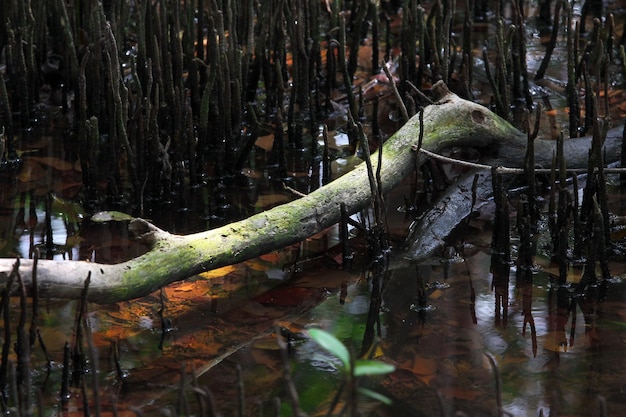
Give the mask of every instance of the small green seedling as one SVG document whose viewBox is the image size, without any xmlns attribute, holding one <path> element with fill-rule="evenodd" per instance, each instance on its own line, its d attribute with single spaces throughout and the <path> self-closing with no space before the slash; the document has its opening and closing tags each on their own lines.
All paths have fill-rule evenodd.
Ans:
<svg viewBox="0 0 626 417">
<path fill-rule="evenodd" d="M 362 376 L 383 375 L 389 374 L 395 370 L 395 366 L 382 362 L 374 360 L 365 360 L 359 359 L 353 360 L 350 353 L 344 344 L 333 335 L 320 329 L 310 329 L 309 334 L 320 346 L 338 358 L 342 363 L 342 369 L 349 381 Z M 388 405 L 391 404 L 391 400 L 383 395 L 365 388 L 358 387 L 357 391 L 364 395 Z"/>
</svg>

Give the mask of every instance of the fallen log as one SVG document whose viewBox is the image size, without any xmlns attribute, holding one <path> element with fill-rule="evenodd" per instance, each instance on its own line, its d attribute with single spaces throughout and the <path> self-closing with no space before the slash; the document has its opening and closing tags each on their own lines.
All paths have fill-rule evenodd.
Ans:
<svg viewBox="0 0 626 417">
<path fill-rule="evenodd" d="M 37 269 L 38 290 L 40 297 L 55 298 L 80 298 L 86 276 L 91 276 L 87 300 L 98 303 L 110 303 L 142 297 L 170 283 L 181 280 L 202 272 L 247 260 L 300 241 L 321 231 L 339 221 L 341 203 L 345 203 L 348 212 L 355 213 L 371 204 L 371 195 L 366 166 L 362 164 L 352 171 L 310 194 L 294 201 L 216 229 L 184 236 L 170 234 L 142 219 L 135 219 L 129 223 L 130 231 L 151 248 L 146 254 L 115 266 L 79 261 L 38 260 Z M 495 154 L 515 159 L 524 155 L 526 136 L 489 110 L 477 104 L 464 100 L 449 92 L 442 82 L 432 87 L 435 103 L 425 108 L 423 114 L 423 148 L 437 153 L 454 146 L 468 146 L 489 149 Z M 427 158 L 421 155 L 417 157 L 412 149 L 418 144 L 421 129 L 419 117 L 414 116 L 382 146 L 381 177 L 383 193 L 392 189 Z M 20 260 L 19 271 L 23 283 L 28 289 L 32 284 L 33 260 Z M 2 259 L 0 263 L 0 270 L 9 272 L 15 263 L 14 259 Z M 372 154 L 372 162 L 376 171 L 378 156 Z"/>
<path fill-rule="evenodd" d="M 491 170 L 476 168 L 469 171 L 458 178 L 433 202 L 432 207 L 417 218 L 411 226 L 405 250 L 402 254 L 403 258 L 417 263 L 433 256 L 443 256 L 442 252 L 452 231 L 458 226 L 486 201 L 492 198 Z M 564 140 L 564 158 L 568 169 L 585 169 L 588 164 L 588 151 L 591 146 L 592 136 Z M 620 126 L 608 131 L 604 140 L 603 153 L 607 164 L 619 161 L 624 127 Z M 556 141 L 537 139 L 535 143 L 535 164 L 538 168 L 549 169 L 555 151 Z M 503 151 L 498 155 L 493 155 L 490 159 L 480 161 L 493 166 L 505 166 L 509 168 L 522 168 L 524 154 L 508 154 Z M 504 174 L 508 183 L 515 174 Z M 474 176 L 478 175 L 473 196 Z"/>
</svg>

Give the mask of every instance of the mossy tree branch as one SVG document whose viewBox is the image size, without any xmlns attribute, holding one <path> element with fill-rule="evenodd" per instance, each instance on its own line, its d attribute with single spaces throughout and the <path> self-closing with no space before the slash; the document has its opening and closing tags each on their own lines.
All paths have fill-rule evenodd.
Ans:
<svg viewBox="0 0 626 417">
<path fill-rule="evenodd" d="M 114 266 L 80 261 L 38 261 L 37 278 L 40 297 L 57 298 L 79 298 L 85 278 L 91 273 L 88 300 L 98 303 L 110 303 L 145 296 L 161 287 L 205 271 L 244 261 L 303 240 L 340 221 L 342 202 L 350 214 L 370 206 L 371 199 L 369 182 L 365 164 L 360 164 L 357 168 L 325 186 L 297 200 L 216 229 L 184 236 L 170 234 L 141 219 L 130 221 L 130 230 L 151 248 L 145 255 Z M 423 110 L 423 148 L 436 153 L 453 146 L 468 146 L 489 149 L 496 160 L 505 159 L 508 166 L 521 166 L 526 146 L 526 136 L 484 107 L 462 99 L 449 92 L 442 82 L 432 87 L 437 101 Z M 387 192 L 395 187 L 427 157 L 417 156 L 412 148 L 417 146 L 420 135 L 420 116 L 414 116 L 383 145 L 380 173 L 383 192 Z M 20 274 L 26 286 L 32 285 L 32 260 L 20 260 Z M 0 259 L 0 270 L 10 271 L 16 260 Z M 379 158 L 374 154 L 371 159 L 376 171 Z M 538 150 L 545 155 L 547 148 Z"/>
</svg>

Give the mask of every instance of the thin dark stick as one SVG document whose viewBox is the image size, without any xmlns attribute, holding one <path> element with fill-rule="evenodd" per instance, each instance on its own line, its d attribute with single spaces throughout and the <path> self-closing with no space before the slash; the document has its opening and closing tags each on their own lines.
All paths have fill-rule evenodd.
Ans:
<svg viewBox="0 0 626 417">
<path fill-rule="evenodd" d="M 300 415 L 300 406 L 299 397 L 294 383 L 290 373 L 288 353 L 287 350 L 287 343 L 284 341 L 279 328 L 277 327 L 275 331 L 277 343 L 280 349 L 283 378 L 286 384 L 288 394 L 291 400 L 292 409 L 292 413 L 295 417 Z"/>
<path fill-rule="evenodd" d="M 37 279 L 37 270 L 39 255 L 39 250 L 35 249 L 33 256 L 32 279 L 31 291 L 32 301 L 32 312 L 31 323 L 29 331 L 29 337 L 30 347 L 32 348 L 37 338 L 38 329 L 39 309 L 38 305 L 39 303 L 38 282 Z"/>
<path fill-rule="evenodd" d="M 556 2 L 555 9 L 552 31 L 550 41 L 546 48 L 546 53 L 535 76 L 535 80 L 543 79 L 548 66 L 551 59 L 552 54 L 556 46 L 558 35 L 560 17 L 560 13 L 563 2 L 563 0 L 559 0 Z"/>
<path fill-rule="evenodd" d="M 98 417 L 101 415 L 101 408 L 100 393 L 98 377 L 98 353 L 93 342 L 91 327 L 88 318 L 84 316 L 83 321 L 83 326 L 85 330 L 85 334 L 89 352 L 92 377 L 92 386 L 95 414 Z"/>
<path fill-rule="evenodd" d="M 387 66 L 383 64 L 383 69 L 389 81 L 394 96 L 396 100 L 396 102 L 400 109 L 404 122 L 409 121 L 409 116 L 406 107 L 403 102 L 396 85 L 392 75 L 389 70 Z"/>
<path fill-rule="evenodd" d="M 19 290 L 20 308 L 19 322 L 17 328 L 17 338 L 15 346 L 15 351 L 17 355 L 17 379 L 18 397 L 20 414 L 24 416 L 28 416 L 32 415 L 31 402 L 31 381 L 30 360 L 31 352 L 25 328 L 26 324 L 27 301 L 25 285 L 18 271 L 16 278 Z"/>
<path fill-rule="evenodd" d="M 3 411 L 6 411 L 6 405 L 8 399 L 6 395 L 8 382 L 7 374 L 9 361 L 9 353 L 12 345 L 11 336 L 11 321 L 9 305 L 10 294 L 20 263 L 19 259 L 17 259 L 10 274 L 8 276 L 6 285 L 2 291 L 2 297 L 0 301 L 0 308 L 2 309 L 4 324 L 4 342 L 2 348 L 2 354 L 0 364 L 0 388 L 3 400 L 2 403 Z"/>
<path fill-rule="evenodd" d="M 425 101 L 428 104 L 434 104 L 434 101 L 432 100 L 420 90 L 411 82 L 406 80 L 406 84 L 410 87 L 413 92 L 419 96 L 421 100 Z"/>
<path fill-rule="evenodd" d="M 237 380 L 238 402 L 238 417 L 244 417 L 245 413 L 245 394 L 243 378 L 242 373 L 242 369 L 240 364 L 237 364 Z"/>
<path fill-rule="evenodd" d="M 496 172 L 502 174 L 524 174 L 524 168 L 519 168 L 503 167 L 501 166 L 493 167 L 489 165 L 474 163 L 448 157 L 434 153 L 425 149 L 419 149 L 420 152 L 431 158 L 437 159 L 446 162 L 456 164 L 470 168 L 481 169 L 489 169 L 487 170 L 495 169 Z M 624 168 L 603 168 L 603 172 L 607 174 L 622 174 L 626 173 L 626 167 Z M 589 173 L 589 169 L 585 168 L 565 168 L 566 173 L 581 174 Z M 552 169 L 548 168 L 537 168 L 533 170 L 537 174 L 548 174 L 552 172 Z M 596 167 L 594 171 L 598 171 Z"/>
</svg>

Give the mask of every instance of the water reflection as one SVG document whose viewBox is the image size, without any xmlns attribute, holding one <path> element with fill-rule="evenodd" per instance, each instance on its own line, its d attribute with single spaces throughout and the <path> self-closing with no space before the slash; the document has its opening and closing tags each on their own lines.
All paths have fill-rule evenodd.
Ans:
<svg viewBox="0 0 626 417">
<path fill-rule="evenodd" d="M 492 286 L 495 297 L 495 303 L 494 324 L 497 328 L 499 326 L 506 327 L 508 320 L 509 296 L 509 278 L 510 268 L 509 264 L 498 259 L 500 257 L 493 257 L 491 262 Z"/>
<path fill-rule="evenodd" d="M 384 342 L 387 356 L 398 364 L 397 380 L 384 384 L 404 406 L 425 409 L 416 398 L 444 398 L 440 406 L 433 401 L 432 415 L 450 415 L 459 410 L 472 415 L 494 415 L 496 409 L 494 375 L 483 354 L 493 354 L 502 378 L 502 396 L 505 410 L 515 415 L 536 415 L 542 409 L 544 414 L 587 416 L 597 411 L 599 395 L 604 397 L 610 414 L 624 405 L 624 383 L 615 381 L 624 376 L 626 368 L 622 358 L 626 350 L 623 332 L 625 285 L 619 280 L 612 280 L 580 294 L 573 285 L 553 285 L 551 276 L 540 269 L 533 270 L 532 279 L 515 276 L 517 271 L 506 264 L 493 264 L 487 250 L 481 250 L 467 256 L 464 263 L 451 265 L 448 276 L 450 287 L 427 295 L 427 302 L 437 308 L 428 312 L 410 309 L 411 302 L 422 295 L 423 287 L 416 286 L 416 271 L 426 282 L 441 279 L 443 272 L 440 266 L 406 267 L 394 270 L 383 297 L 385 307 L 388 311 L 389 334 Z M 616 375 L 607 375 L 606 369 L 611 369 Z M 407 389 L 419 393 L 409 395 Z"/>
</svg>

